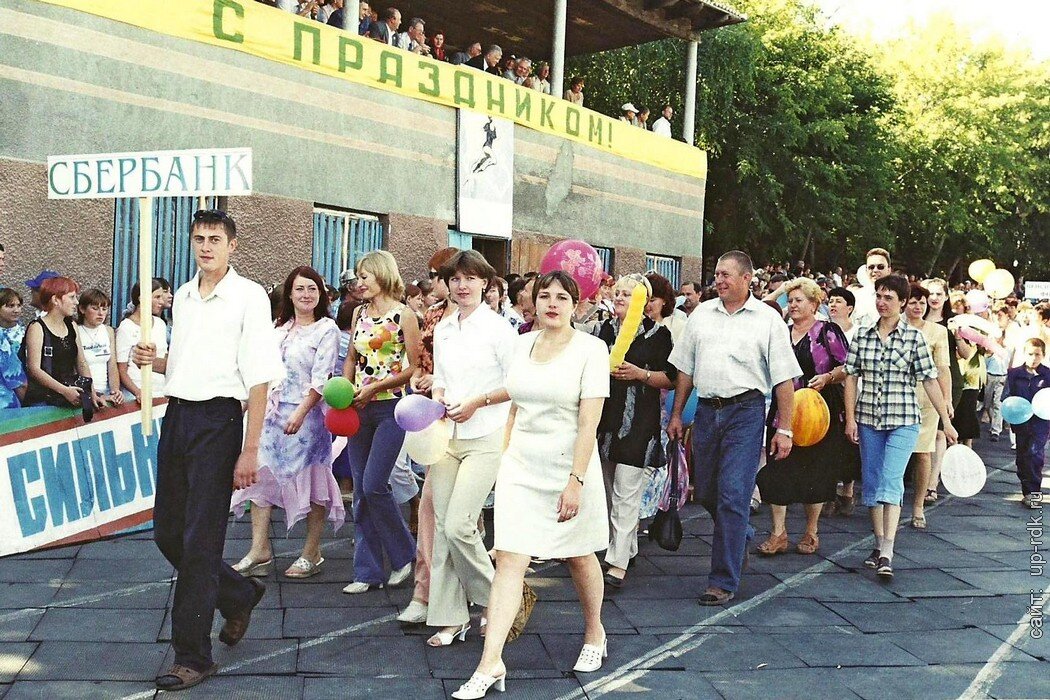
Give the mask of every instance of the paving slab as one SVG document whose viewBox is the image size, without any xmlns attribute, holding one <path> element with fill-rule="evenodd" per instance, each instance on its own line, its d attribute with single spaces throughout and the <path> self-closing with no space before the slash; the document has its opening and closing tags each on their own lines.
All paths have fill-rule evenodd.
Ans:
<svg viewBox="0 0 1050 700">
<path fill-rule="evenodd" d="M 28 559 L 6 558 L 0 560 L 0 583 L 12 583 L 29 582 L 38 584 L 45 583 L 61 583 L 75 563 L 73 558 L 47 559 Z"/>
<path fill-rule="evenodd" d="M 14 681 L 36 649 L 37 644 L 24 642 L 2 642 L 0 646 L 0 684 L 9 684 Z"/>
<path fill-rule="evenodd" d="M 423 643 L 420 639 L 401 637 L 356 637 L 345 636 L 332 638 L 322 642 L 321 638 L 304 641 L 300 646 L 297 664 L 298 674 L 323 675 L 347 677 L 347 684 L 352 684 L 350 677 L 376 677 L 392 675 L 416 678 L 431 678 Z"/>
<path fill-rule="evenodd" d="M 525 634 L 505 646 L 503 658 L 507 668 L 512 670 L 511 677 L 524 678 L 562 678 L 571 670 L 579 653 L 582 639 L 578 640 L 571 651 L 561 653 L 556 659 L 537 634 Z M 467 679 L 475 669 L 482 654 L 484 639 L 470 635 L 465 643 L 456 643 L 448 647 L 433 648 L 426 645 L 424 637 L 418 641 L 423 650 L 433 677 L 443 679 Z M 574 638 L 570 635 L 558 635 L 566 641 Z"/>
<path fill-rule="evenodd" d="M 989 660 L 1001 645 L 1003 641 L 986 631 L 975 628 L 968 628 L 945 633 L 937 631 L 922 631 L 895 633 L 888 633 L 877 635 L 894 643 L 929 664 L 949 664 L 980 663 Z M 1010 661 L 1014 663 L 1039 661 L 1023 651 L 1019 650 L 1011 654 Z"/>
<path fill-rule="evenodd" d="M 698 672 L 670 670 L 655 670 L 637 678 L 627 678 L 601 687 L 602 697 L 623 698 L 644 698 L 651 697 L 663 700 L 719 700 L 723 697 L 706 677 Z M 589 687 L 590 680 L 582 679 L 586 687 Z"/>
<path fill-rule="evenodd" d="M 557 679 L 530 679 L 516 678 L 510 674 L 506 683 L 506 693 L 495 693 L 499 700 L 555 700 L 575 691 L 579 691 L 583 680 L 561 678 Z M 460 679 L 448 679 L 443 681 L 444 692 L 446 698 L 468 679 L 465 677 Z"/>
<path fill-rule="evenodd" d="M 750 671 L 771 668 L 792 669 L 806 667 L 805 661 L 790 651 L 778 635 L 755 634 L 745 629 L 736 632 L 710 633 L 700 633 L 684 641 L 681 636 L 661 635 L 660 639 L 673 652 L 673 658 L 666 663 L 677 664 L 687 670 L 703 672 L 734 671 Z"/>
<path fill-rule="evenodd" d="M 582 634 L 583 622 L 579 601 L 566 602 L 552 601 L 554 602 L 537 601 L 527 627 L 531 633 L 556 631 L 565 634 Z M 602 624 L 609 633 L 624 632 L 636 632 L 636 629 L 625 616 L 618 606 L 610 605 L 602 608 Z"/>
<path fill-rule="evenodd" d="M 111 700 L 141 693 L 148 687 L 142 683 L 86 680 L 64 681 L 39 681 L 19 680 L 12 685 L 3 699 L 8 700 Z"/>
<path fill-rule="evenodd" d="M 981 590 L 998 594 L 1028 594 L 1036 585 L 1040 589 L 1045 588 L 1049 579 L 1045 577 L 1033 576 L 1027 568 L 1021 569 L 979 570 L 946 568 L 945 572 Z"/>
<path fill-rule="evenodd" d="M 113 560 L 105 559 L 90 559 L 78 557 L 64 578 L 73 581 L 92 581 L 111 582 L 117 587 L 140 582 L 155 582 L 172 578 L 175 573 L 173 567 L 165 560 L 134 558 L 120 560 L 119 565 L 115 565 Z"/>
<path fill-rule="evenodd" d="M 907 631 L 914 630 L 947 630 L 960 629 L 969 625 L 956 615 L 937 615 L 916 601 L 903 600 L 894 603 L 842 603 L 832 602 L 827 605 L 863 633 Z"/>
<path fill-rule="evenodd" d="M 239 700 L 272 700 L 277 697 L 283 700 L 297 700 L 302 697 L 304 679 L 296 676 L 270 676 L 266 675 L 250 676 L 226 676 L 221 674 L 195 687 L 179 692 L 178 698 L 228 700 L 235 698 Z M 157 697 L 164 697 L 168 694 L 160 693 Z"/>
<path fill-rule="evenodd" d="M 872 579 L 860 577 L 853 573 L 837 570 L 833 572 L 822 573 L 812 578 L 797 580 L 783 574 L 790 587 L 781 596 L 787 598 L 809 598 L 824 602 L 836 601 L 853 602 L 895 602 L 903 600 L 891 590 Z"/>
<path fill-rule="evenodd" d="M 779 635 L 776 640 L 812 667 L 886 666 L 893 667 L 915 666 L 924 665 L 925 661 L 898 645 L 887 635 L 851 633 L 827 634 L 811 634 L 803 633 Z"/>
<path fill-rule="evenodd" d="M 737 615 L 741 623 L 751 628 L 778 627 L 831 626 L 847 623 L 845 619 L 838 615 L 829 608 L 816 601 L 802 598 L 780 598 L 766 601 L 747 611 Z"/>
<path fill-rule="evenodd" d="M 12 610 L 0 612 L 0 642 L 23 642 L 28 640 L 33 630 L 45 613 L 45 609 L 27 608 L 20 610 Z"/>
<path fill-rule="evenodd" d="M 447 700 L 443 682 L 436 679 L 431 680 L 416 678 L 367 678 L 359 677 L 352 679 L 325 677 L 307 677 L 304 684 L 303 695 L 304 700 L 374 700 L 378 698 L 410 698 L 414 700 Z"/>
<path fill-rule="evenodd" d="M 24 582 L 22 583 L 0 583 L 0 615 L 5 610 L 35 607 L 45 607 L 54 599 L 60 588 L 61 584 L 57 583 L 38 583 Z"/>
<path fill-rule="evenodd" d="M 233 647 L 217 642 L 213 643 L 213 656 L 223 675 L 296 675 L 297 664 L 299 641 L 284 639 L 257 639 L 245 638 Z"/>
<path fill-rule="evenodd" d="M 810 668 L 793 670 L 789 673 L 767 668 L 743 675 L 737 672 L 723 672 L 702 674 L 725 700 L 768 700 L 772 698 L 805 698 L 822 697 L 844 699 L 860 697 L 844 682 L 849 674 L 847 669 Z"/>
<path fill-rule="evenodd" d="M 40 641 L 125 642 L 156 642 L 166 613 L 162 610 L 118 610 L 59 608 L 49 608 L 32 633 L 30 639 Z"/>
<path fill-rule="evenodd" d="M 19 675 L 19 680 L 87 680 L 152 682 L 158 674 L 169 648 L 167 644 L 151 643 L 118 643 L 94 644 L 64 641 L 45 641 L 40 643 L 36 651 Z"/>
<path fill-rule="evenodd" d="M 154 609 L 165 610 L 169 605 L 170 594 L 173 584 L 169 581 L 149 582 L 114 588 L 112 583 L 88 581 L 66 581 L 58 590 L 50 606 L 55 607 L 102 608 L 111 608 L 124 610 L 145 609 Z"/>
<path fill-rule="evenodd" d="M 693 600 L 662 600 L 658 599 L 643 601 L 613 598 L 603 606 L 603 618 L 607 608 L 610 604 L 616 607 L 632 626 L 642 632 L 650 632 L 654 629 L 663 629 L 667 628 L 684 629 L 720 614 L 719 625 L 743 625 L 733 614 L 723 615 L 724 609 L 717 607 L 700 606 Z"/>
<path fill-rule="evenodd" d="M 866 700 L 885 700 L 889 698 L 904 700 L 955 700 L 965 691 L 969 684 L 969 679 L 960 674 L 958 669 L 951 666 L 932 666 L 884 667 L 856 667 L 842 670 L 837 675 L 838 681 Z"/>
<path fill-rule="evenodd" d="M 1000 595 L 992 596 L 930 598 L 917 598 L 916 603 L 925 609 L 930 611 L 932 616 L 944 619 L 951 619 L 968 626 L 977 625 L 981 623 L 1000 625 L 1016 625 L 1029 608 L 1030 595 Z"/>
<path fill-rule="evenodd" d="M 284 610 L 284 618 L 282 628 L 282 636 L 286 638 L 297 638 L 310 639 L 333 633 L 357 637 L 394 636 L 402 636 L 401 628 L 394 619 L 385 619 L 398 611 L 392 606 L 388 606 L 383 609 L 364 608 L 289 608 Z"/>
<path fill-rule="evenodd" d="M 250 625 L 245 635 L 245 639 L 281 639 L 285 636 L 282 630 L 285 611 L 281 609 L 264 609 L 258 608 L 252 613 Z M 164 617 L 163 623 L 157 637 L 157 641 L 171 641 L 171 630 L 170 607 Z M 217 636 L 224 623 L 221 614 L 216 611 L 213 623 L 213 636 Z"/>
<path fill-rule="evenodd" d="M 1033 636 L 1031 627 L 1026 627 L 1019 636 L 1013 637 L 1018 628 L 1018 625 L 983 625 L 980 627 L 1005 643 L 1009 640 L 1014 648 L 1020 650 L 1033 657 L 1044 662 L 1050 662 L 1050 637 L 1044 629 L 1039 637 Z"/>
</svg>

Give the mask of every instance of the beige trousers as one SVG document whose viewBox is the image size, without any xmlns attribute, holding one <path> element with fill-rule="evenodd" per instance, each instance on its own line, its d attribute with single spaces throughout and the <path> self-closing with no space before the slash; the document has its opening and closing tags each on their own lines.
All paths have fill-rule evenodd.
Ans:
<svg viewBox="0 0 1050 700">
<path fill-rule="evenodd" d="M 502 428 L 484 437 L 467 440 L 452 439 L 444 458 L 430 467 L 427 480 L 433 495 L 435 523 L 427 624 L 440 627 L 460 625 L 469 621 L 468 601 L 487 606 L 494 570 L 477 527 L 482 507 L 494 485 L 500 464 L 504 432 Z"/>
<path fill-rule="evenodd" d="M 638 552 L 637 535 L 641 502 L 652 469 L 605 462 L 603 468 L 609 502 L 610 532 L 610 541 L 605 560 L 610 566 L 626 570 L 628 563 Z"/>
</svg>

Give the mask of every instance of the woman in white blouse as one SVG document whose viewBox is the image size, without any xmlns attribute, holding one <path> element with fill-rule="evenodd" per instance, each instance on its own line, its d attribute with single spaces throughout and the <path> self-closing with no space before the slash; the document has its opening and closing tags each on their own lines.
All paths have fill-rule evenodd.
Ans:
<svg viewBox="0 0 1050 700">
<path fill-rule="evenodd" d="M 141 372 L 139 366 L 129 362 L 131 349 L 141 340 L 141 326 L 140 289 L 137 283 L 132 289 L 131 296 L 134 307 L 132 311 L 120 324 L 116 332 L 116 351 L 119 375 L 127 399 L 140 400 Z M 159 315 L 165 307 L 167 296 L 160 279 L 154 278 L 152 282 L 152 316 L 151 341 L 156 347 L 156 358 L 153 362 L 152 393 L 155 398 L 164 396 L 165 374 L 167 363 L 167 326 Z"/>
<path fill-rule="evenodd" d="M 114 329 L 105 323 L 111 307 L 110 298 L 99 289 L 89 289 L 80 295 L 78 303 L 78 318 L 77 331 L 91 374 L 94 390 L 112 405 L 120 405 L 125 400 L 120 388 L 120 381 L 115 353 L 116 343 Z"/>
<path fill-rule="evenodd" d="M 468 600 L 487 606 L 494 570 L 476 523 L 496 479 L 509 407 L 503 386 L 517 334 L 509 324 L 482 301 L 482 294 L 497 273 L 479 252 L 471 250 L 457 252 L 440 271 L 457 311 L 437 324 L 434 334 L 434 377 L 432 397 L 446 404 L 453 431 L 446 456 L 430 468 L 428 476 L 434 496 L 435 528 L 427 625 L 443 628 L 428 641 L 429 646 L 447 646 L 457 639 L 463 640 L 469 627 Z"/>
</svg>

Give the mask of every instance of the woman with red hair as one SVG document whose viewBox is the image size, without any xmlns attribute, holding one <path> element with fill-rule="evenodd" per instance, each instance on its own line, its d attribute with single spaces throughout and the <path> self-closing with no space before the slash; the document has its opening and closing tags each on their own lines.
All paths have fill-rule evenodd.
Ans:
<svg viewBox="0 0 1050 700">
<path fill-rule="evenodd" d="M 94 408 L 103 406 L 103 401 L 91 387 L 89 366 L 78 336 L 73 318 L 77 311 L 79 285 L 71 278 L 59 276 L 43 281 L 39 289 L 39 302 L 44 314 L 28 326 L 20 354 L 28 377 L 28 385 L 23 406 L 46 404 L 63 407 L 84 406 L 86 419 L 90 420 Z"/>
</svg>

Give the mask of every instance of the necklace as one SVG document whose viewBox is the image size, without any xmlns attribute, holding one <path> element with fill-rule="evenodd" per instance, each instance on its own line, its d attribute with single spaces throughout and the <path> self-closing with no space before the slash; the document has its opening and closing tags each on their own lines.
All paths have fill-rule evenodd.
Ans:
<svg viewBox="0 0 1050 700">
<path fill-rule="evenodd" d="M 88 328 L 86 325 L 79 326 L 83 329 L 84 333 L 88 338 L 92 345 L 96 346 L 100 345 L 100 340 L 98 336 L 99 329 L 104 329 L 104 326 L 100 325 L 93 330 Z"/>
</svg>

